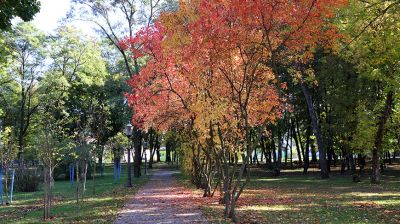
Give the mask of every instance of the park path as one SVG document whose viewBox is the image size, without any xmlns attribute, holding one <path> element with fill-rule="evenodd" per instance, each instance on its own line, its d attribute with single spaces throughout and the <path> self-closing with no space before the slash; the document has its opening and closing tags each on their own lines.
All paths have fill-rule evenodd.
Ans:
<svg viewBox="0 0 400 224">
<path fill-rule="evenodd" d="M 198 200 L 201 196 L 188 189 L 183 188 L 177 184 L 173 174 L 179 171 L 166 170 L 162 170 L 155 171 L 153 175 L 147 183 L 139 189 L 137 193 L 131 201 L 127 203 L 119 214 L 114 224 L 125 224 L 129 223 L 136 224 L 184 224 L 189 223 L 204 224 L 208 223 L 202 215 L 199 205 Z"/>
</svg>

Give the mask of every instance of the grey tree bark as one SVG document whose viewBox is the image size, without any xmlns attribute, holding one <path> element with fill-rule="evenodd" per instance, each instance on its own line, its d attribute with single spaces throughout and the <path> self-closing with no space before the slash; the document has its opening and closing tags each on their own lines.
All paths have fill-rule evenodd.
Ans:
<svg viewBox="0 0 400 224">
<path fill-rule="evenodd" d="M 324 179 L 329 178 L 329 174 L 327 166 L 326 155 L 326 151 L 325 146 L 321 132 L 318 119 L 313 103 L 312 96 L 310 91 L 304 82 L 301 82 L 301 87 L 307 103 L 307 106 L 311 120 L 311 125 L 317 140 L 318 149 L 319 153 L 319 164 L 321 173 L 320 174 L 322 179 Z"/>
</svg>

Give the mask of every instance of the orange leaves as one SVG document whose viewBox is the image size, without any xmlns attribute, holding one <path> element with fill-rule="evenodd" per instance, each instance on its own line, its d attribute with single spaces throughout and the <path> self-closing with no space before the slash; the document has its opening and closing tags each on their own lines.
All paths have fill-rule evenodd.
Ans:
<svg viewBox="0 0 400 224">
<path fill-rule="evenodd" d="M 312 58 L 312 50 L 316 44 L 331 45 L 337 36 L 335 28 L 326 21 L 333 17 L 335 9 L 347 3 L 343 0 L 310 0 L 288 1 L 262 0 L 217 0 L 213 1 L 197 0 L 195 1 L 181 1 L 179 11 L 161 15 L 160 19 L 151 27 L 141 30 L 133 37 L 127 39 L 121 43 L 121 47 L 132 52 L 134 58 L 146 56 L 148 63 L 129 83 L 133 91 L 127 95 L 129 103 L 136 110 L 133 119 L 137 125 L 147 127 L 152 126 L 165 129 L 177 123 L 192 123 L 194 128 L 199 132 L 207 135 L 210 124 L 224 128 L 226 133 L 232 132 L 242 136 L 249 127 L 275 121 L 280 115 L 286 105 L 283 96 L 279 94 L 280 89 L 287 89 L 286 85 L 277 83 L 275 60 L 288 60 L 287 54 L 301 54 L 304 61 Z"/>
</svg>

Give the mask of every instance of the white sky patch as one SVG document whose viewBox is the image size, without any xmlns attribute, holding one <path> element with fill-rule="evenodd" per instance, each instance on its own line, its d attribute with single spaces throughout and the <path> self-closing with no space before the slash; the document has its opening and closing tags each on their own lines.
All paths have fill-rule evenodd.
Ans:
<svg viewBox="0 0 400 224">
<path fill-rule="evenodd" d="M 53 32 L 60 24 L 60 21 L 65 18 L 67 14 L 71 7 L 71 0 L 40 0 L 41 4 L 41 8 L 39 13 L 35 15 L 35 16 L 32 22 L 37 28 L 48 34 Z M 94 37 L 97 36 L 93 29 L 93 24 L 91 23 L 78 20 L 72 21 L 74 22 L 69 22 L 68 25 L 72 25 L 81 30 L 87 35 Z"/>
<path fill-rule="evenodd" d="M 34 25 L 44 32 L 48 33 L 57 28 L 58 22 L 63 18 L 67 15 L 66 14 L 70 8 L 70 0 L 40 0 L 41 4 L 41 9 L 39 13 L 35 15 L 34 20 L 32 21 Z"/>
</svg>

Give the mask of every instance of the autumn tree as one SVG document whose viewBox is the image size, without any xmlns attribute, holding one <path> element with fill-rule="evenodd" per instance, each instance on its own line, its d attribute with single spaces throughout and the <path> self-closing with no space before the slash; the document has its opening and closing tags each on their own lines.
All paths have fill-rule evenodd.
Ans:
<svg viewBox="0 0 400 224">
<path fill-rule="evenodd" d="M 181 122 L 189 128 L 189 136 L 193 159 L 194 174 L 198 174 L 200 157 L 211 158 L 217 167 L 222 183 L 223 200 L 225 204 L 225 215 L 236 221 L 235 206 L 249 178 L 249 161 L 255 146 L 253 139 L 261 139 L 264 125 L 275 121 L 280 117 L 285 106 L 284 95 L 280 90 L 286 88 L 279 78 L 278 65 L 294 66 L 293 74 L 302 85 L 320 150 L 320 158 L 322 177 L 328 177 L 325 159 L 325 151 L 316 115 L 304 79 L 307 71 L 304 67 L 312 56 L 312 49 L 319 43 L 330 44 L 329 38 L 335 35 L 335 29 L 324 21 L 334 15 L 331 8 L 339 6 L 342 2 L 327 2 L 305 1 L 297 2 L 241 1 L 194 1 L 181 2 L 179 11 L 161 16 L 160 22 L 149 28 L 141 30 L 134 36 L 121 43 L 121 47 L 130 49 L 134 57 L 149 57 L 145 67 L 141 69 L 139 75 L 131 80 L 132 93 L 128 97 L 131 106 L 137 108 L 133 118 L 136 124 L 149 127 L 168 128 L 172 123 Z M 230 170 L 228 159 L 231 153 L 234 157 L 235 166 Z M 238 166 L 238 154 L 242 155 L 242 164 Z M 246 181 L 241 181 L 246 173 Z"/>
</svg>

